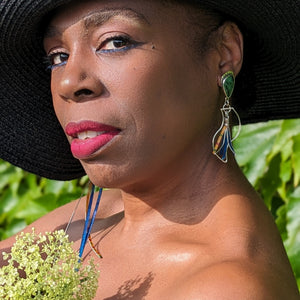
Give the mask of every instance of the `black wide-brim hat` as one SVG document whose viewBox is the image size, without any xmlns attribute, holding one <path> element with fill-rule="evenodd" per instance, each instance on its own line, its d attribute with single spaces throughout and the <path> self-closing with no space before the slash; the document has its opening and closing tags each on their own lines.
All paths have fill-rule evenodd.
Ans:
<svg viewBox="0 0 300 300">
<path fill-rule="evenodd" d="M 42 45 L 42 30 L 41 25 L 46 15 L 55 8 L 72 0 L 0 0 L 0 157 L 30 172 L 52 179 L 66 180 L 80 177 L 85 174 L 78 160 L 74 159 L 70 151 L 70 147 L 64 134 L 56 118 L 52 105 L 50 89 L 50 74 L 46 72 L 43 62 L 44 53 Z M 240 102 L 250 98 L 246 91 L 251 91 L 251 97 L 255 103 L 246 111 L 240 113 L 243 124 L 274 119 L 295 118 L 300 117 L 300 82 L 299 69 L 300 4 L 299 0 L 203 0 L 199 2 L 202 6 L 216 10 L 227 15 L 238 22 L 247 32 L 249 36 L 247 44 L 251 49 L 245 62 L 246 74 L 251 74 L 248 81 L 247 76 L 243 76 L 243 84 L 247 89 L 236 89 L 235 96 Z"/>
</svg>

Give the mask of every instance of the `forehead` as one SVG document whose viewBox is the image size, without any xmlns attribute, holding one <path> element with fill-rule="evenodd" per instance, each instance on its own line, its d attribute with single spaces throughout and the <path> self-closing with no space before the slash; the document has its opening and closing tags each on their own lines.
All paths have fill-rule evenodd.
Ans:
<svg viewBox="0 0 300 300">
<path fill-rule="evenodd" d="M 147 0 L 91 0 L 83 1 L 75 0 L 66 5 L 57 8 L 50 16 L 48 24 L 45 28 L 44 35 L 44 48 L 48 42 L 56 39 L 60 40 L 68 29 L 76 25 L 79 34 L 75 37 L 86 37 L 100 27 L 101 29 L 110 30 L 125 25 L 125 27 L 147 33 L 149 38 L 153 39 L 152 42 L 156 42 L 160 40 L 168 41 L 176 47 L 182 46 L 189 47 L 193 55 L 196 49 L 197 54 L 201 45 L 201 39 L 206 30 L 211 26 L 211 21 L 202 9 L 198 9 L 193 6 L 175 1 Z"/>
<path fill-rule="evenodd" d="M 74 1 L 58 8 L 51 14 L 49 22 L 45 32 L 45 37 L 51 37 L 62 32 L 69 27 L 80 21 L 87 29 L 94 26 L 100 26 L 106 22 L 114 18 L 121 18 L 130 21 L 146 25 L 150 25 L 153 20 L 158 17 L 158 12 L 161 12 L 162 5 L 160 1 L 128 0 L 118 1 L 114 0 L 100 1 L 91 0 L 82 2 L 78 1 Z M 169 15 L 165 10 L 165 14 Z"/>
</svg>

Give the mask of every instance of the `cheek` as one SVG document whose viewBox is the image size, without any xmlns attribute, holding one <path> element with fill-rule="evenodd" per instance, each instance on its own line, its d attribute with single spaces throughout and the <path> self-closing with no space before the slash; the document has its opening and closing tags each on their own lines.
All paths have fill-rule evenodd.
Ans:
<svg viewBox="0 0 300 300">
<path fill-rule="evenodd" d="M 207 79 L 203 72 L 199 74 L 195 75 L 196 71 L 191 69 L 187 70 L 185 61 L 179 62 L 174 59 L 167 58 L 158 54 L 153 54 L 146 59 L 143 57 L 127 64 L 122 64 L 118 66 L 118 73 L 114 76 L 113 85 L 110 89 L 114 101 L 118 101 L 118 105 L 124 113 L 123 116 L 130 116 L 132 121 L 130 124 L 134 126 L 134 134 L 128 140 L 128 146 L 132 149 L 130 153 L 135 153 L 135 159 L 144 164 L 148 164 L 153 167 L 158 162 L 162 165 L 162 160 L 171 159 L 171 153 L 176 155 L 196 139 L 199 139 L 199 132 L 203 131 L 208 132 L 202 128 L 207 126 L 208 112 L 207 110 L 212 96 L 208 91 Z M 177 54 L 174 58 L 178 58 Z"/>
<path fill-rule="evenodd" d="M 142 58 L 129 65 L 119 66 L 118 79 L 115 88 L 119 94 L 115 99 L 121 99 L 119 104 L 132 114 L 138 128 L 152 132 L 152 137 L 157 130 L 162 138 L 167 134 L 166 130 L 177 130 L 186 126 L 199 126 L 206 118 L 210 114 L 209 110 L 215 101 L 211 101 L 216 97 L 216 93 L 212 93 L 214 90 L 208 82 L 207 76 L 203 69 L 201 73 L 192 67 L 186 68 L 188 62 L 191 66 L 191 61 L 180 61 L 156 54 L 148 57 L 148 59 Z M 175 54 L 173 58 L 179 58 Z"/>
</svg>

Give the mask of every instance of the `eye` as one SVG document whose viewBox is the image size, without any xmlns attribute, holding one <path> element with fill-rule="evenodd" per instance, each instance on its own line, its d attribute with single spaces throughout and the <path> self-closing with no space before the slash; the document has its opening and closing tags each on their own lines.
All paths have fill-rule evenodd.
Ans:
<svg viewBox="0 0 300 300">
<path fill-rule="evenodd" d="M 115 36 L 107 38 L 104 42 L 101 43 L 101 44 L 99 48 L 98 47 L 98 52 L 103 53 L 117 52 L 124 51 L 128 50 L 135 47 L 139 45 L 140 43 L 137 42 L 132 40 L 127 36 Z"/>
<path fill-rule="evenodd" d="M 55 53 L 50 53 L 47 57 L 48 68 L 52 70 L 53 68 L 64 65 L 67 61 L 69 56 L 67 53 L 61 52 L 53 52 Z"/>
</svg>

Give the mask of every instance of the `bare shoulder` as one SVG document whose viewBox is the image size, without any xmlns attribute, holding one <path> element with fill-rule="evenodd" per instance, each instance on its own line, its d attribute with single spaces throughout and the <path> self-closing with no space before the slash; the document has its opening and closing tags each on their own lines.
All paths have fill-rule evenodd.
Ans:
<svg viewBox="0 0 300 300">
<path fill-rule="evenodd" d="M 200 295 L 202 300 L 238 300 L 242 299 L 247 300 L 283 300 L 287 299 L 292 300 L 299 300 L 300 296 L 298 291 L 293 282 L 289 282 L 290 278 L 280 278 L 275 272 L 267 271 L 260 267 L 249 262 L 237 261 L 224 261 L 201 270 L 193 276 L 185 283 L 183 288 L 186 295 L 189 295 L 188 300 L 199 299 Z"/>
<path fill-rule="evenodd" d="M 78 199 L 56 209 L 42 217 L 25 228 L 22 232 L 31 232 L 32 228 L 34 227 L 37 233 L 42 232 L 49 232 L 60 229 L 65 229 L 72 214 L 76 207 L 76 212 L 72 221 L 73 226 L 71 230 L 76 231 L 78 228 L 81 232 L 85 216 L 85 199 L 81 199 L 81 201 Z M 123 203 L 121 199 L 121 195 L 119 190 L 112 190 L 103 190 L 99 212 L 97 215 L 97 219 L 104 219 L 118 213 L 123 210 Z M 0 242 L 0 253 L 7 251 L 11 248 L 15 241 L 15 236 L 14 236 Z M 2 256 L 0 254 L 0 266 L 3 265 Z"/>
<path fill-rule="evenodd" d="M 203 243 L 195 251 L 195 256 L 186 273 L 179 275 L 175 285 L 180 288 L 180 295 L 176 293 L 173 298 L 179 299 L 228 300 L 238 300 L 242 299 L 249 300 L 300 300 L 299 292 L 279 234 L 271 215 L 257 197 L 248 197 L 237 195 L 231 195 L 219 201 L 204 220 L 206 227 L 196 231 Z M 197 237 L 194 241 L 200 241 Z"/>
</svg>

